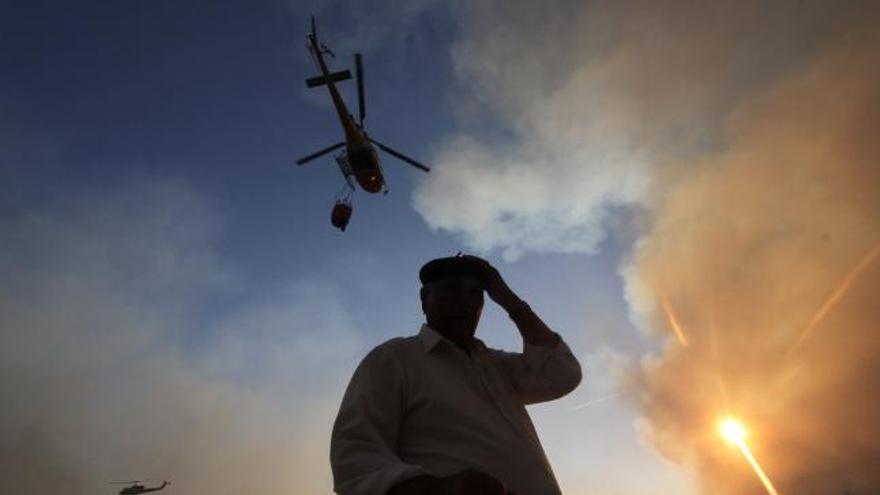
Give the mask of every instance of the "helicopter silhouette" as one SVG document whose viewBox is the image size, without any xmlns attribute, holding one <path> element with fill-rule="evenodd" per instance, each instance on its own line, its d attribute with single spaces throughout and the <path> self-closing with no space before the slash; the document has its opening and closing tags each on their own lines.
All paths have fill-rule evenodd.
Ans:
<svg viewBox="0 0 880 495">
<path fill-rule="evenodd" d="M 325 53 L 335 59 L 335 54 L 318 40 L 315 19 L 311 17 L 311 31 L 308 36 L 307 48 L 312 55 L 320 71 L 320 75 L 305 80 L 307 87 L 327 86 L 344 132 L 345 139 L 297 160 L 297 165 L 302 165 L 333 151 L 345 147 L 345 151 L 335 157 L 341 172 L 346 181 L 348 192 L 343 198 L 338 198 L 330 218 L 333 225 L 344 231 L 352 212 L 351 195 L 355 188 L 354 181 L 365 191 L 369 193 L 388 192 L 379 156 L 375 147 L 424 172 L 429 172 L 430 168 L 382 143 L 369 136 L 364 128 L 364 122 L 366 115 L 362 58 L 360 53 L 355 53 L 355 65 L 359 110 L 359 117 L 357 122 L 349 112 L 336 86 L 337 82 L 351 79 L 351 74 L 349 70 L 330 72 L 324 57 Z"/>
<path fill-rule="evenodd" d="M 163 481 L 161 485 L 150 488 L 145 487 L 140 481 L 136 480 L 132 481 L 128 481 L 110 482 L 113 484 L 125 484 L 130 485 L 123 488 L 117 493 L 120 495 L 136 495 L 144 493 L 163 490 L 166 486 L 170 485 L 170 481 Z"/>
</svg>

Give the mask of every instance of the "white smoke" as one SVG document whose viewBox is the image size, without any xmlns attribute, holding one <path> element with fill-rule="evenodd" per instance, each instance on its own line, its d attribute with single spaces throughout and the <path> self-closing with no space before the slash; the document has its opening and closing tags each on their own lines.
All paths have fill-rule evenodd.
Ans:
<svg viewBox="0 0 880 495">
<path fill-rule="evenodd" d="M 259 303 L 246 302 L 245 285 L 215 248 L 223 225 L 213 206 L 190 187 L 179 181 L 144 180 L 119 185 L 115 190 L 93 190 L 37 207 L 2 222 L 0 309 L 0 393 L 4 398 L 0 435 L 0 458 L 7 469 L 4 484 L 11 493 L 45 493 L 59 491 L 76 494 L 111 492 L 108 481 L 147 478 L 172 480 L 176 493 L 326 493 L 330 491 L 327 438 L 349 364 L 354 358 L 357 342 L 332 287 L 310 280 L 291 280 L 289 292 Z"/>
<path fill-rule="evenodd" d="M 548 3 L 483 1 L 455 4 L 461 24 L 461 37 L 451 52 L 461 87 L 451 100 L 459 109 L 461 131 L 438 148 L 434 169 L 414 194 L 414 205 L 431 227 L 455 233 L 470 247 L 483 252 L 498 249 L 511 259 L 525 252 L 594 252 L 606 235 L 609 216 L 622 208 L 642 208 L 653 203 L 670 173 L 679 173 L 677 161 L 720 146 L 720 125 L 726 114 L 780 74 L 800 65 L 816 43 L 840 30 L 840 18 L 850 15 L 822 2 L 797 7 L 763 2 L 552 2 Z"/>
</svg>

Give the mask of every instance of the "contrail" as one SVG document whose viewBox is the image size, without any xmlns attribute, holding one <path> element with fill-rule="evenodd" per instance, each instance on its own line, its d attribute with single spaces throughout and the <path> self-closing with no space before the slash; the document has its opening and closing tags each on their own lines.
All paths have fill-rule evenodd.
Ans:
<svg viewBox="0 0 880 495">
<path fill-rule="evenodd" d="M 683 347 L 688 347 L 688 341 L 667 298 L 665 291 L 660 290 L 660 293 L 662 306 L 667 317 L 670 325 L 679 341 Z"/>
<path fill-rule="evenodd" d="M 605 396 L 591 400 L 570 409 L 571 412 L 583 409 L 595 404 L 617 397 L 620 394 L 616 392 Z"/>
<path fill-rule="evenodd" d="M 800 335 L 797 340 L 787 352 L 787 356 L 792 355 L 812 333 L 818 325 L 845 294 L 852 284 L 857 278 L 874 260 L 880 253 L 880 243 L 878 243 L 861 261 L 854 269 L 850 271 L 830 297 L 825 302 L 811 319 Z"/>
</svg>

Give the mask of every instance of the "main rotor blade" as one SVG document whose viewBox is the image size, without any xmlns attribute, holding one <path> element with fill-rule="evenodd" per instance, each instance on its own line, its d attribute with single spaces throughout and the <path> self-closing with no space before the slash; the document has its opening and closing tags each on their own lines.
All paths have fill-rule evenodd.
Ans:
<svg viewBox="0 0 880 495">
<path fill-rule="evenodd" d="M 407 163 L 425 172 L 429 172 L 430 168 L 427 167 L 411 158 L 377 141 L 372 138 L 368 137 L 369 140 L 376 145 L 381 149 L 386 152 Z"/>
<path fill-rule="evenodd" d="M 297 165 L 303 165 L 308 162 L 325 154 L 335 150 L 345 145 L 345 142 L 339 142 L 302 158 L 296 161 Z"/>
<path fill-rule="evenodd" d="M 356 78 L 359 106 L 359 119 L 361 128 L 363 128 L 364 119 L 366 115 L 365 106 L 364 76 L 363 72 L 362 57 L 360 53 L 355 53 L 355 60 Z"/>
</svg>

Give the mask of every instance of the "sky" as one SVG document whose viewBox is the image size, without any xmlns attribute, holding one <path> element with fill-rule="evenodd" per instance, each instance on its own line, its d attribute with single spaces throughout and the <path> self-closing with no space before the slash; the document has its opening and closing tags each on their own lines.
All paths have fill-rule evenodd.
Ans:
<svg viewBox="0 0 880 495">
<path fill-rule="evenodd" d="M 875 383 L 880 315 L 872 296 L 880 287 L 880 147 L 880 77 L 875 60 L 877 5 L 866 1 L 695 2 L 513 1 L 276 1 L 254 2 L 5 2 L 0 9 L 0 391 L 7 404 L 0 413 L 0 460 L 10 468 L 4 483 L 20 493 L 113 493 L 112 480 L 171 479 L 173 493 L 332 493 L 328 435 L 347 380 L 364 354 L 388 338 L 416 333 L 422 321 L 417 273 L 424 261 L 462 251 L 484 256 L 571 347 L 585 369 L 584 383 L 564 399 L 528 408 L 565 494 L 767 494 L 741 453 L 719 439 L 714 425 L 727 413 L 744 419 L 751 448 L 781 494 L 874 493 L 880 486 L 880 391 Z M 305 47 L 309 15 L 316 15 L 320 38 L 335 51 L 334 68 L 349 68 L 355 51 L 364 55 L 369 134 L 432 167 L 428 175 L 384 156 L 389 195 L 355 194 L 352 222 L 343 234 L 329 224 L 330 209 L 344 183 L 330 155 L 298 168 L 295 159 L 340 140 L 341 131 L 325 90 L 302 83 L 317 72 Z M 477 335 L 491 346 L 515 351 L 522 343 L 502 311 L 488 303 Z M 354 110 L 353 84 L 342 83 L 343 94 Z"/>
</svg>

